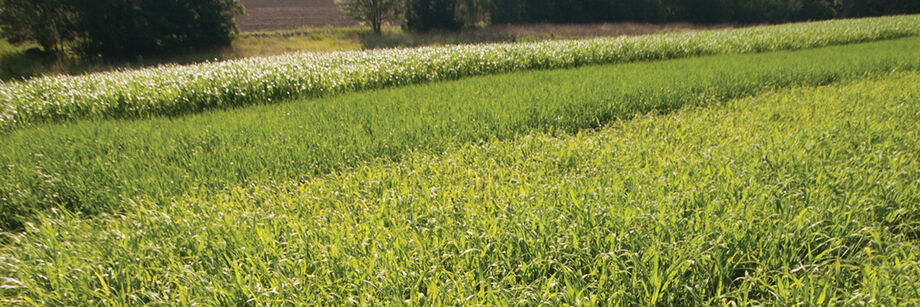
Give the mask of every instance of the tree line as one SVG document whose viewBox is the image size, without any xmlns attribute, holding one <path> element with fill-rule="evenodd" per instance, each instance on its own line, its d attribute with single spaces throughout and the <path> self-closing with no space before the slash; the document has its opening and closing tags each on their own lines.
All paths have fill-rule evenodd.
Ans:
<svg viewBox="0 0 920 307">
<path fill-rule="evenodd" d="M 562 23 L 631 22 L 750 23 L 770 23 L 914 13 L 920 13 L 920 1 L 916 0 L 335 0 L 351 16 L 368 24 L 379 34 L 381 24 L 389 22 L 399 24 L 412 31 L 444 30 L 454 30 L 481 24 Z"/>
<path fill-rule="evenodd" d="M 111 58 L 172 53 L 230 44 L 237 30 L 233 16 L 242 12 L 242 7 L 237 0 L 0 0 L 0 35 L 12 43 L 35 41 L 47 52 L 60 52 L 66 48 L 86 56 L 98 56 Z"/>
</svg>

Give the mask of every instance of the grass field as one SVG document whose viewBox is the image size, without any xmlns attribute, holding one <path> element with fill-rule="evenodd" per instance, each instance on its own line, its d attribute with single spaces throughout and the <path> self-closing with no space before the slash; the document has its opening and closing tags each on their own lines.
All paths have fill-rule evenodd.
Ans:
<svg viewBox="0 0 920 307">
<path fill-rule="evenodd" d="M 32 46 L 19 46 L 11 44 L 1 37 L 0 38 L 0 81 L 10 80 L 14 78 L 22 72 L 30 70 L 32 68 L 28 66 L 34 61 L 25 61 L 22 59 L 26 58 L 25 51 Z M 37 58 L 34 62 L 38 62 Z"/>
<path fill-rule="evenodd" d="M 55 304 L 370 304 L 555 304 L 695 305 L 764 303 L 782 305 L 910 305 L 920 303 L 918 249 L 920 146 L 917 117 L 920 113 L 920 74 L 910 71 L 820 88 L 794 88 L 706 107 L 689 107 L 672 114 L 645 115 L 598 130 L 563 136 L 536 133 L 511 140 L 459 146 L 436 156 L 410 152 L 398 163 L 381 160 L 301 183 L 273 182 L 184 198 L 166 206 L 144 201 L 130 202 L 122 213 L 89 219 L 60 211 L 48 214 L 0 250 L 0 271 L 6 277 L 0 292 L 7 302 Z"/>
<path fill-rule="evenodd" d="M 551 40 L 580 39 L 614 36 L 631 36 L 723 28 L 727 25 L 702 26 L 682 23 L 660 24 L 613 23 L 609 24 L 574 25 L 556 25 L 552 24 L 491 26 L 454 32 L 411 33 L 394 26 L 384 27 L 384 35 L 374 35 L 368 27 L 354 26 L 342 27 L 316 26 L 267 31 L 243 32 L 232 42 L 231 46 L 156 57 L 146 58 L 139 62 L 135 60 L 118 60 L 108 61 L 67 56 L 59 59 L 25 55 L 25 50 L 38 46 L 34 45 L 11 47 L 0 39 L 0 81 L 26 80 L 37 77 L 62 74 L 73 75 L 149 67 L 167 64 L 189 64 L 230 60 L 251 57 L 273 56 L 297 52 L 327 52 L 387 48 L 430 46 L 457 44 L 512 42 L 535 42 Z"/>
<path fill-rule="evenodd" d="M 338 93 L 523 70 L 568 68 L 594 64 L 606 64 L 656 60 L 718 54 L 745 53 L 801 49 L 905 37 L 920 34 L 920 15 L 829 21 L 748 28 L 643 36 L 514 44 L 463 45 L 443 47 L 328 53 L 305 53 L 183 66 L 165 66 L 151 69 L 97 74 L 75 77 L 63 76 L 42 78 L 0 85 L 0 130 L 7 130 L 42 122 L 74 119 L 139 118 L 162 115 L 180 115 L 209 109 L 235 107 L 301 97 L 315 97 Z"/>
<path fill-rule="evenodd" d="M 492 25 L 457 31 L 414 33 L 404 31 L 398 26 L 385 26 L 383 35 L 375 35 L 369 28 L 356 24 L 341 14 L 331 0 L 310 1 L 266 0 L 246 0 L 247 15 L 236 18 L 242 33 L 228 46 L 142 58 L 108 59 L 80 57 L 69 53 L 57 58 L 25 54 L 27 49 L 39 47 L 33 44 L 8 49 L 4 41 L 0 40 L 0 81 L 26 80 L 37 77 L 55 75 L 81 75 L 90 73 L 142 68 L 168 64 L 182 65 L 253 57 L 272 56 L 296 52 L 328 52 L 369 49 L 509 42 L 525 42 L 617 36 L 630 36 L 724 28 L 730 25 L 699 25 L 682 23 L 652 24 L 629 23 L 579 24 Z"/>
<path fill-rule="evenodd" d="M 431 48 L 251 59 L 247 61 L 102 74 L 78 78 L 57 77 L 0 85 L 6 124 L 0 136 L 0 305 L 778 305 L 919 305 L 920 297 L 920 52 L 918 15 L 616 39 Z"/>
<path fill-rule="evenodd" d="M 437 152 L 449 146 L 492 138 L 507 138 L 536 131 L 558 130 L 568 132 L 597 127 L 614 120 L 653 110 L 668 110 L 690 105 L 705 105 L 777 88 L 799 85 L 819 85 L 881 72 L 920 69 L 920 38 L 907 39 L 802 51 L 696 58 L 670 61 L 552 71 L 516 73 L 421 86 L 208 113 L 178 118 L 156 118 L 140 121 L 85 121 L 20 130 L 0 136 L 0 182 L 0 196 L 4 201 L 0 218 L 5 229 L 16 229 L 33 214 L 57 207 L 92 214 L 117 211 L 127 199 L 144 198 L 163 203 L 173 197 L 195 189 L 213 190 L 267 179 L 286 180 L 338 170 L 377 158 L 397 161 L 410 150 Z"/>
</svg>

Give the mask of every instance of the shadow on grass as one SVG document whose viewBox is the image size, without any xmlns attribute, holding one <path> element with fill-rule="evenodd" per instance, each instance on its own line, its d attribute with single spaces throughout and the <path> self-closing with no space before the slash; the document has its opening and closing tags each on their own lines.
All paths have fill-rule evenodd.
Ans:
<svg viewBox="0 0 920 307">
<path fill-rule="evenodd" d="M 459 31 L 433 31 L 421 33 L 417 33 L 398 31 L 385 31 L 383 35 L 375 35 L 369 32 L 359 34 L 362 46 L 366 49 L 431 46 L 436 45 L 475 44 L 486 43 L 513 42 L 533 42 L 551 40 L 628 36 L 678 32 L 731 27 L 727 24 L 713 25 L 700 25 L 685 23 L 648 24 L 644 23 L 620 22 L 616 23 L 581 24 L 552 24 L 494 25 L 466 29 Z"/>
<path fill-rule="evenodd" d="M 137 57 L 107 60 L 99 58 L 90 58 L 80 57 L 73 54 L 55 55 L 48 54 L 36 49 L 21 49 L 0 54 L 0 81 L 26 80 L 47 75 L 77 75 L 98 72 L 127 69 L 135 69 L 167 64 L 189 64 L 230 59 L 221 52 L 222 48 L 216 48 L 212 50 L 194 51 L 188 53 L 167 55 L 150 58 Z"/>
</svg>

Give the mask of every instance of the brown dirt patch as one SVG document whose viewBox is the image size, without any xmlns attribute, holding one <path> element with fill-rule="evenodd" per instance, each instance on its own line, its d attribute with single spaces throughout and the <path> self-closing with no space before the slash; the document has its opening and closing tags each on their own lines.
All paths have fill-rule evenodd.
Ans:
<svg viewBox="0 0 920 307">
<path fill-rule="evenodd" d="M 333 0 L 241 0 L 246 10 L 246 15 L 236 17 L 236 21 L 241 31 L 265 31 L 298 28 L 307 26 L 312 27 L 334 26 L 339 27 L 356 25 L 357 22 L 347 17 L 335 4 Z"/>
</svg>

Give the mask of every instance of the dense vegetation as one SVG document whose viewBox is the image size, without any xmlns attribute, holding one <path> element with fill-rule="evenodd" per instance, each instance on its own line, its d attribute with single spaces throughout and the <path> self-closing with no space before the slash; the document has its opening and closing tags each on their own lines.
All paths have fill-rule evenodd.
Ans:
<svg viewBox="0 0 920 307">
<path fill-rule="evenodd" d="M 599 0 L 492 0 L 493 4 L 489 12 L 492 23 L 550 22 L 587 22 L 632 21 L 658 22 L 669 21 L 684 21 L 704 23 L 721 23 L 736 22 L 747 23 L 780 22 L 826 19 L 840 17 L 860 17 L 890 14 L 920 13 L 920 2 L 911 0 L 886 0 L 876 1 L 854 0 L 637 0 L 621 1 Z"/>
<path fill-rule="evenodd" d="M 659 306 L 763 305 L 794 306 L 920 306 L 920 49 L 920 15 L 627 38 L 295 55 L 70 77 L 50 77 L 0 86 L 0 305 L 626 305 Z"/>
<path fill-rule="evenodd" d="M 395 19 L 397 23 L 403 24 L 409 29 L 423 31 L 434 29 L 453 29 L 485 23 L 499 24 L 510 23 L 586 23 L 627 21 L 654 22 L 737 23 L 783 22 L 886 15 L 891 14 L 911 14 L 920 13 L 920 2 L 912 0 L 683 0 L 378 0 L 383 1 L 404 1 L 406 8 L 403 20 Z M 379 1 L 365 1 L 373 4 Z"/>
<path fill-rule="evenodd" d="M 294 180 L 339 170 L 378 158 L 397 161 L 410 151 L 439 152 L 453 145 L 494 138 L 502 139 L 537 131 L 577 131 L 653 110 L 667 110 L 689 105 L 705 105 L 781 87 L 821 84 L 894 70 L 920 69 L 920 38 L 906 39 L 801 51 L 697 58 L 670 61 L 500 75 L 422 86 L 207 113 L 177 118 L 155 118 L 139 121 L 82 121 L 17 130 L 0 136 L 0 203 L 0 220 L 4 229 L 17 229 L 40 213 L 56 208 L 91 214 L 119 212 L 124 204 L 140 198 L 166 205 L 172 197 L 197 190 L 210 191 L 265 180 Z"/>
<path fill-rule="evenodd" d="M 415 31 L 426 31 L 436 29 L 457 30 L 464 25 L 456 18 L 456 14 L 459 0 L 406 0 L 405 27 Z"/>
<path fill-rule="evenodd" d="M 340 0 L 345 11 L 359 20 L 366 21 L 377 30 L 381 21 L 391 21 L 413 31 L 444 30 L 453 30 L 485 24 L 528 23 L 588 23 L 634 21 L 643 22 L 689 22 L 709 24 L 718 23 L 770 23 L 874 16 L 896 14 L 920 14 L 920 2 L 913 0 L 683 0 Z M 399 7 L 405 11 L 400 14 L 386 14 L 386 18 L 369 19 L 367 14 L 355 14 L 359 12 L 383 12 L 382 8 L 391 8 L 387 12 L 398 13 Z M 378 18 L 384 15 L 375 14 Z"/>
<path fill-rule="evenodd" d="M 620 122 L 602 130 L 561 137 L 539 133 L 510 140 L 460 146 L 437 156 L 409 153 L 397 164 L 380 161 L 301 183 L 268 182 L 217 193 L 205 191 L 166 205 L 145 201 L 129 202 L 122 214 L 88 219 L 59 210 L 48 214 L 0 249 L 0 303 L 76 305 L 88 304 L 319 305 L 588 304 L 611 305 L 915 305 L 920 303 L 917 228 L 920 217 L 920 133 L 920 74 L 910 72 L 824 88 L 802 88 Z M 516 84 L 529 87 L 532 81 L 563 80 L 581 73 L 596 77 L 609 67 L 554 73 L 535 73 Z M 854 56 L 885 53 L 888 44 L 831 49 Z M 685 59 L 669 64 L 687 74 L 700 67 Z M 820 52 L 804 57 L 820 62 L 827 55 Z M 524 102 L 546 93 L 518 94 Z M 611 73 L 607 78 L 585 78 L 585 83 L 619 77 Z M 404 90 L 380 92 L 384 98 Z M 731 58 L 763 59 L 766 55 Z"/>
<path fill-rule="evenodd" d="M 394 20 L 400 15 L 403 4 L 400 0 L 335 0 L 335 3 L 350 17 L 366 23 L 370 26 L 373 32 L 378 35 L 382 34 L 382 26 L 387 22 Z"/>
<path fill-rule="evenodd" d="M 0 0 L 0 31 L 7 40 L 17 43 L 31 41 L 37 41 L 45 51 L 59 52 L 70 46 L 69 50 L 78 51 L 88 56 L 121 57 L 133 58 L 140 55 L 163 54 L 173 52 L 186 52 L 190 49 L 229 45 L 236 31 L 233 15 L 242 12 L 239 3 L 235 0 L 25 0 Z"/>
<path fill-rule="evenodd" d="M 529 69 L 545 69 L 728 53 L 745 53 L 807 48 L 910 36 L 920 34 L 920 15 L 851 20 L 841 20 L 700 32 L 571 41 L 555 41 L 524 44 L 495 44 L 329 53 L 305 53 L 183 66 L 166 66 L 150 69 L 79 76 L 54 76 L 0 85 L 0 131 L 47 121 L 87 118 L 140 118 L 161 115 L 178 115 L 209 109 L 263 103 L 298 97 L 312 97 L 342 92 Z"/>
</svg>

